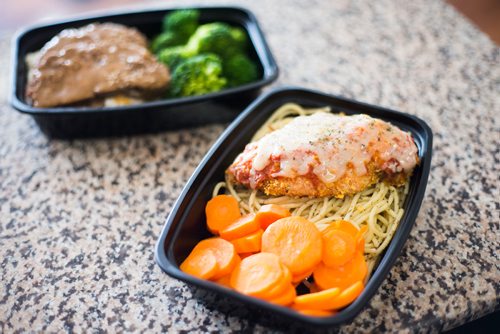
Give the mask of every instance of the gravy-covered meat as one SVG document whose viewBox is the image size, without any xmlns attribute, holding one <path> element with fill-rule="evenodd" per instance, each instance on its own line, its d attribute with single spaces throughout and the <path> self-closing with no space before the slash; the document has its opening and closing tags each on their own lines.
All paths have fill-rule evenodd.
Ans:
<svg viewBox="0 0 500 334">
<path fill-rule="evenodd" d="M 161 93 L 166 89 L 170 78 L 168 70 L 165 66 L 157 61 L 147 48 L 147 39 L 135 29 L 112 23 L 92 24 L 78 29 L 66 29 L 59 33 L 42 48 L 28 79 L 27 92 L 27 97 L 35 107 L 51 107 L 70 104 L 114 93 L 121 93 L 128 90 L 132 90 L 148 95 Z"/>
<path fill-rule="evenodd" d="M 282 128 L 268 134 L 257 141 L 250 143 L 227 170 L 229 177 L 235 182 L 254 189 L 260 189 L 268 195 L 311 196 L 333 196 L 341 198 L 361 191 L 383 179 L 395 184 L 403 184 L 418 162 L 417 148 L 411 135 L 388 123 L 365 115 L 346 116 L 320 112 L 309 116 L 298 116 Z"/>
</svg>

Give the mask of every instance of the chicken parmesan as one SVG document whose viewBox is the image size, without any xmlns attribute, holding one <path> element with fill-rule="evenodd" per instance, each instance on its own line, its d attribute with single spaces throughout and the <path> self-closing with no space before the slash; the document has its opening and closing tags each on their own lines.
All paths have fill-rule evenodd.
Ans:
<svg viewBox="0 0 500 334">
<path fill-rule="evenodd" d="M 355 115 L 349 116 L 324 112 L 318 112 L 311 115 L 295 117 L 283 127 L 269 133 L 258 140 L 250 143 L 227 170 L 228 177 L 236 184 L 263 191 L 266 195 L 279 196 L 283 195 L 299 197 L 303 196 L 316 197 L 333 196 L 339 198 L 360 192 L 382 180 L 393 185 L 401 185 L 405 183 L 418 162 L 418 150 L 410 134 L 387 122 L 364 115 Z"/>
</svg>

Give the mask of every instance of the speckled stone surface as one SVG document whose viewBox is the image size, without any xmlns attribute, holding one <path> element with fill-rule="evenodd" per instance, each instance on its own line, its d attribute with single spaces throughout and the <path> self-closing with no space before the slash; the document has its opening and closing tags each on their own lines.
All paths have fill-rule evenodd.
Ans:
<svg viewBox="0 0 500 334">
<path fill-rule="evenodd" d="M 255 11 L 281 69 L 278 83 L 304 86 L 416 114 L 428 122 L 435 134 L 433 165 L 425 198 L 414 228 L 400 257 L 373 299 L 354 321 L 332 330 L 342 332 L 436 332 L 451 328 L 491 312 L 499 307 L 500 281 L 499 185 L 500 165 L 500 49 L 444 2 L 431 0 L 413 1 L 282 1 L 234 1 Z M 154 246 L 165 219 L 184 184 L 204 154 L 223 129 L 221 124 L 160 134 L 108 140 L 48 141 L 41 133 L 32 119 L 14 111 L 7 103 L 9 47 L 8 35 L 0 39 L 0 319 L 0 332 L 76 332 L 243 331 L 247 332 L 290 331 L 303 332 L 307 330 L 294 324 L 276 325 L 273 316 L 248 310 L 210 293 L 188 287 L 183 283 L 164 274 L 153 261 Z"/>
</svg>

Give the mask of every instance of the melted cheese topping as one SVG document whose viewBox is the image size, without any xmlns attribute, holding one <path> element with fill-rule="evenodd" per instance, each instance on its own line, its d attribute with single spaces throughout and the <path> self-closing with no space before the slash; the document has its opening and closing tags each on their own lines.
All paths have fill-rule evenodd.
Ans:
<svg viewBox="0 0 500 334">
<path fill-rule="evenodd" d="M 359 175 L 367 174 L 365 164 L 370 161 L 376 156 L 383 164 L 378 168 L 388 173 L 410 172 L 418 162 L 417 148 L 411 135 L 386 122 L 363 115 L 344 116 L 326 113 L 317 113 L 310 116 L 304 116 L 296 117 L 284 127 L 265 136 L 256 142 L 249 144 L 245 150 L 236 160 L 241 164 L 252 160 L 250 175 L 263 170 L 274 161 L 279 161 L 280 169 L 270 176 L 275 177 L 294 177 L 298 175 L 305 175 L 312 172 L 324 183 L 331 183 L 343 176 L 349 166 Z M 255 183 L 251 176 L 250 186 L 255 188 Z"/>
</svg>

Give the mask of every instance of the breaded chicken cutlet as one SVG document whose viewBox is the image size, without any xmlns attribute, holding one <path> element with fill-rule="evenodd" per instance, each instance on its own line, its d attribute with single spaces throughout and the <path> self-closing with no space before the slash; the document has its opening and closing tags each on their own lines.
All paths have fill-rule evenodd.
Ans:
<svg viewBox="0 0 500 334">
<path fill-rule="evenodd" d="M 382 180 L 395 185 L 404 184 L 418 162 L 418 151 L 411 134 L 404 132 L 392 124 L 364 115 L 346 116 L 320 112 L 309 116 L 299 116 L 283 127 L 266 135 L 257 141 L 250 143 L 227 170 L 228 177 L 235 183 L 263 191 L 267 195 L 279 196 L 284 195 L 300 197 L 304 196 L 315 197 L 333 196 L 340 198 L 360 192 Z"/>
</svg>

